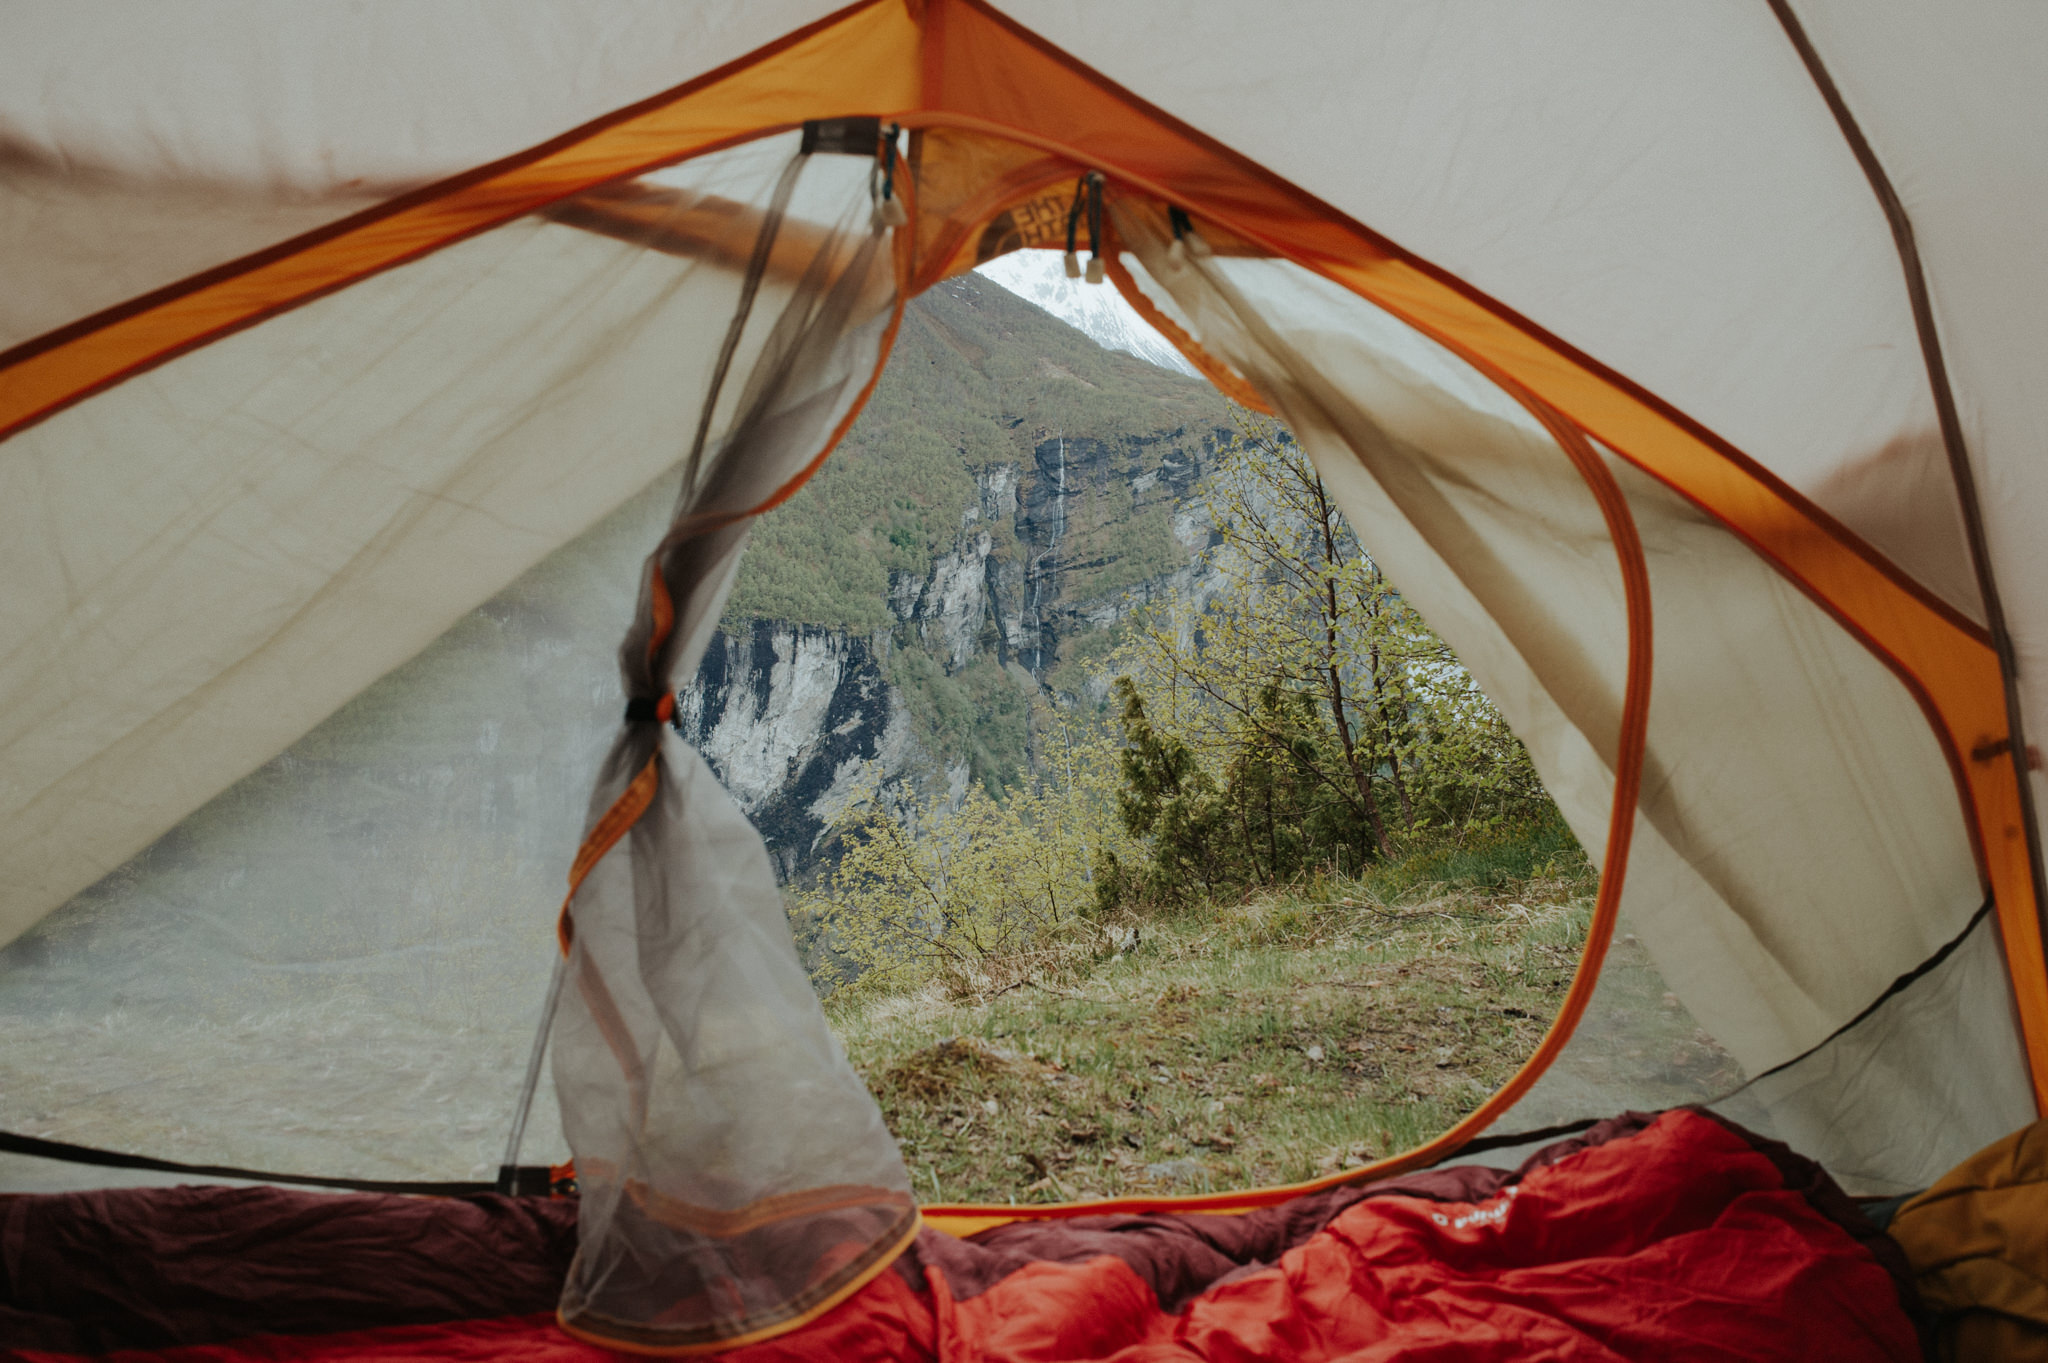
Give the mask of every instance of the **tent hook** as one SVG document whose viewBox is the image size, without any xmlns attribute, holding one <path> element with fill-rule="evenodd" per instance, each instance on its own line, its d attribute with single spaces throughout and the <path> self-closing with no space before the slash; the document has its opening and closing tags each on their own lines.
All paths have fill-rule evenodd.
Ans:
<svg viewBox="0 0 2048 1363">
<path fill-rule="evenodd" d="M 1104 179 L 1100 172 L 1088 171 L 1077 183 L 1067 219 L 1065 273 L 1068 278 L 1084 278 L 1077 250 L 1077 233 L 1082 213 L 1086 211 L 1089 231 L 1090 259 L 1085 272 L 1086 283 L 1101 284 L 1105 277 L 1105 268 L 1102 258 L 1102 194 Z"/>
<path fill-rule="evenodd" d="M 893 178 L 898 153 L 897 144 L 901 124 L 892 123 L 881 137 L 876 155 L 880 184 L 876 198 L 875 223 L 878 228 L 898 228 L 908 224 L 908 214 L 901 201 L 894 193 Z"/>
</svg>

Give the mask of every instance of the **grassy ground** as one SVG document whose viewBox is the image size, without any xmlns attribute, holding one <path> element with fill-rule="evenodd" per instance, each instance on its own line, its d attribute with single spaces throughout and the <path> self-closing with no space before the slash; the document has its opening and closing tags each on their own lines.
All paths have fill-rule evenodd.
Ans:
<svg viewBox="0 0 2048 1363">
<path fill-rule="evenodd" d="M 1098 950 L 993 998 L 947 998 L 935 988 L 893 997 L 838 996 L 827 1009 L 897 1134 L 921 1196 L 933 1201 L 1055 1201 L 1143 1192 L 1191 1192 L 1303 1180 L 1406 1148 L 1446 1128 L 1500 1085 L 1534 1048 L 1571 979 L 1591 911 L 1594 873 L 1561 830 L 1550 828 L 1414 855 L 1362 879 L 1110 926 Z"/>
</svg>

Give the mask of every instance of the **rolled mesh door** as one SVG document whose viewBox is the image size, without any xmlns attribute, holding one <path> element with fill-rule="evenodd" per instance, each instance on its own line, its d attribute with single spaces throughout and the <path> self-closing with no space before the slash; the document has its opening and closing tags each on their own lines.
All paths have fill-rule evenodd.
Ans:
<svg viewBox="0 0 2048 1363">
<path fill-rule="evenodd" d="M 844 1298 L 886 1265 L 917 1231 L 918 1214 L 897 1146 L 826 1022 L 798 958 L 763 841 L 701 759 L 669 723 L 675 690 L 694 673 L 734 577 L 749 511 L 761 507 L 823 453 L 852 414 L 878 366 L 899 307 L 889 230 L 871 195 L 871 160 L 799 153 L 749 219 L 760 224 L 750 254 L 734 260 L 733 304 L 718 365 L 703 378 L 705 401 L 675 518 L 649 562 L 639 610 L 620 653 L 629 711 L 599 778 L 563 924 L 568 978 L 552 1037 L 554 1075 L 582 1192 L 578 1249 L 561 1302 L 561 1321 L 576 1335 L 664 1353 L 711 1349 L 791 1328 Z M 630 224 L 633 196 L 621 194 L 614 220 Z"/>
</svg>

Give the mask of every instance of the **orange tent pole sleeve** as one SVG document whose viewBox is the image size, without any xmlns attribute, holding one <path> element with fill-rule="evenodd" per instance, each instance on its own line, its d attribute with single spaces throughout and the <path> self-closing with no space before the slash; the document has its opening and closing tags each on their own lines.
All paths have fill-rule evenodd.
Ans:
<svg viewBox="0 0 2048 1363">
<path fill-rule="evenodd" d="M 515 156 L 429 187 L 109 310 L 0 354 L 0 440 L 91 394 L 198 346 L 604 182 L 629 177 L 699 154 L 793 128 L 812 118 L 888 113 L 917 103 L 919 30 L 901 3 L 863 0 L 711 73 Z"/>
</svg>

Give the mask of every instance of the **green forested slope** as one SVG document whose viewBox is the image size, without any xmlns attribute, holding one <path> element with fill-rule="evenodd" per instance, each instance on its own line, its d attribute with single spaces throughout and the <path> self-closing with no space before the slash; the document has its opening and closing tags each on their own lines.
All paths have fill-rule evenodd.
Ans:
<svg viewBox="0 0 2048 1363">
<path fill-rule="evenodd" d="M 973 530 L 992 533 L 991 558 L 1013 561 L 1032 550 L 1015 537 L 1052 489 L 1040 487 L 1034 453 L 1049 440 L 1104 447 L 1081 487 L 1070 477 L 1052 599 L 1080 600 L 1115 592 L 1179 567 L 1187 557 L 1167 528 L 1168 497 L 1131 489 L 1177 450 L 1196 457 L 1216 429 L 1230 426 L 1226 403 L 1209 385 L 1107 349 L 1000 287 L 971 275 L 941 284 L 910 304 L 888 366 L 871 401 L 843 445 L 804 489 L 757 525 L 727 615 L 729 624 L 762 618 L 866 633 L 896 622 L 886 601 L 892 569 L 920 576 L 961 541 L 965 512 L 979 505 L 974 475 L 1007 463 L 1018 468 L 1025 505 L 1016 519 L 979 518 Z"/>
</svg>

